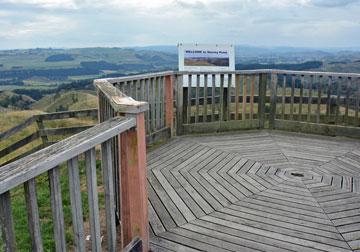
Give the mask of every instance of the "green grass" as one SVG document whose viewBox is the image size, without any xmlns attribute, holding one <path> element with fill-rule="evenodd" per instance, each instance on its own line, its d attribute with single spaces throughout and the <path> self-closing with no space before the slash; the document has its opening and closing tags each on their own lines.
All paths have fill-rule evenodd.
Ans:
<svg viewBox="0 0 360 252">
<path fill-rule="evenodd" d="M 48 112 L 53 112 L 60 111 L 62 107 L 67 110 L 76 110 L 93 108 L 97 108 L 97 96 L 87 91 L 68 91 L 68 92 L 52 94 L 44 97 L 38 101 L 32 104 L 32 108 L 36 110 L 42 110 Z"/>
<path fill-rule="evenodd" d="M 43 113 L 42 111 L 36 110 L 25 110 L 23 111 L 9 111 L 0 113 L 0 132 L 3 132 L 23 122 L 28 118 L 34 115 Z M 44 126 L 47 128 L 53 128 L 68 127 L 79 126 L 92 125 L 97 123 L 97 120 L 90 118 L 67 118 L 69 119 L 52 120 L 44 121 Z M 28 136 L 37 131 L 37 126 L 35 122 L 29 126 L 21 131 L 4 140 L 0 141 L 0 150 L 1 150 L 22 139 Z M 0 158 L 0 165 L 42 144 L 41 138 L 39 138 L 5 156 Z M 50 142 L 61 140 L 68 136 L 50 136 L 49 139 Z"/>
<path fill-rule="evenodd" d="M 36 178 L 37 194 L 41 227 L 42 238 L 45 251 L 55 251 L 55 243 L 53 235 L 53 230 L 52 213 L 50 201 L 49 181 L 46 173 Z M 14 222 L 14 227 L 16 238 L 17 251 L 31 251 L 31 243 L 28 229 L 27 214 L 25 202 L 23 186 L 19 186 L 12 190 L 11 189 L 12 210 Z M 60 168 L 61 175 L 60 182 L 61 184 L 65 226 L 67 247 L 71 249 L 73 245 L 73 238 L 72 221 L 70 201 L 68 177 L 68 170 L 63 164 Z M 86 186 L 86 178 L 84 161 L 79 161 L 80 180 L 84 222 L 88 220 L 89 213 Z M 97 161 L 97 181 L 99 189 L 99 200 L 100 208 L 104 208 L 104 194 L 102 189 L 102 178 L 100 166 L 100 161 Z"/>
</svg>

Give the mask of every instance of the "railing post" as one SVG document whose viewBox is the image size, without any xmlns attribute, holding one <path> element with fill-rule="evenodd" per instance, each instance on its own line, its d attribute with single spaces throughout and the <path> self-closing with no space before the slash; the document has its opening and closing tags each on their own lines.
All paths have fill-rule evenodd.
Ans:
<svg viewBox="0 0 360 252">
<path fill-rule="evenodd" d="M 166 106 L 165 110 L 166 116 L 165 114 L 166 120 L 166 127 L 170 128 L 171 135 L 169 136 L 173 136 L 174 134 L 174 116 L 173 103 L 174 105 L 173 89 L 174 77 L 171 75 L 167 75 L 169 76 L 165 76 L 165 106 Z"/>
<path fill-rule="evenodd" d="M 118 147 L 117 153 L 120 157 L 120 164 L 117 165 L 118 173 L 120 176 L 120 185 L 117 185 L 119 189 L 120 194 L 116 195 L 121 203 L 120 211 L 121 219 L 121 233 L 122 247 L 125 247 L 134 238 L 139 236 L 143 243 L 142 251 L 148 251 L 149 247 L 149 235 L 147 197 L 147 178 L 146 155 L 146 141 L 145 118 L 145 113 L 149 108 L 149 103 L 137 101 L 132 98 L 125 95 L 106 80 L 98 80 L 94 83 L 104 96 L 111 107 L 115 116 L 121 116 L 132 117 L 136 119 L 136 126 L 120 134 L 117 138 L 119 149 Z"/>
<path fill-rule="evenodd" d="M 267 78 L 268 74 L 266 73 L 261 73 L 259 76 L 259 97 L 258 110 L 259 124 L 259 128 L 264 128 L 265 126 L 265 106 L 266 94 Z"/>
<path fill-rule="evenodd" d="M 42 117 L 40 116 L 42 115 L 38 115 L 36 119 L 36 122 L 38 127 L 38 131 L 39 131 L 43 146 L 46 147 L 48 143 L 48 138 L 44 130 L 45 130 L 45 128 Z"/>
<path fill-rule="evenodd" d="M 277 93 L 277 81 L 278 81 L 276 73 L 272 73 L 271 76 L 271 84 L 270 105 L 269 124 L 269 128 L 272 129 L 274 129 L 275 125 L 276 113 Z"/>
<path fill-rule="evenodd" d="M 134 237 L 139 236 L 143 242 L 143 251 L 148 251 L 149 247 L 149 238 L 147 204 L 147 178 L 146 157 L 145 124 L 144 113 L 142 112 L 135 115 L 137 123 L 137 127 L 121 134 L 119 140 L 121 159 L 121 219 L 122 223 L 121 227 L 122 241 L 123 246 L 131 242 Z"/>
</svg>

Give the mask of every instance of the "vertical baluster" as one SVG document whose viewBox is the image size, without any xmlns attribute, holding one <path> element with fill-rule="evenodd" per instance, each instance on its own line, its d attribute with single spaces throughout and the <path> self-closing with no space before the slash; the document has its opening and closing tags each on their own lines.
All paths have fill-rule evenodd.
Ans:
<svg viewBox="0 0 360 252">
<path fill-rule="evenodd" d="M 240 108 L 239 104 L 240 90 L 240 74 L 236 74 L 235 81 L 235 120 L 239 120 L 240 119 L 239 116 L 239 106 Z"/>
<path fill-rule="evenodd" d="M 251 78 L 251 83 L 250 100 L 250 119 L 253 119 L 254 109 L 254 100 L 255 84 L 255 79 L 256 75 L 252 75 Z"/>
<path fill-rule="evenodd" d="M 108 104 L 108 101 L 105 96 L 104 99 L 105 97 L 104 101 L 104 105 L 103 116 L 103 120 L 106 121 L 107 119 Z"/>
<path fill-rule="evenodd" d="M 208 75 L 206 74 L 204 74 L 204 93 L 203 110 L 203 122 L 207 122 L 207 114 L 208 114 L 207 110 L 207 106 L 208 90 Z"/>
<path fill-rule="evenodd" d="M 89 219 L 91 234 L 92 252 L 97 252 L 101 251 L 100 223 L 99 218 L 98 194 L 97 187 L 96 161 L 96 153 L 94 147 L 85 153 L 86 172 L 87 186 L 88 197 L 89 213 Z"/>
<path fill-rule="evenodd" d="M 150 95 L 150 81 L 151 80 L 147 79 L 145 81 L 146 100 L 147 101 L 149 102 L 149 110 L 147 110 L 145 115 L 146 117 L 146 131 L 148 135 L 151 131 L 151 117 L 150 112 L 151 114 L 151 107 L 152 107 Z"/>
<path fill-rule="evenodd" d="M 301 121 L 302 121 L 302 113 L 303 97 L 303 92 L 305 80 L 304 81 L 305 77 L 304 75 L 301 75 L 300 87 L 300 91 L 299 106 L 299 114 L 298 112 L 299 117 L 298 120 Z"/>
<path fill-rule="evenodd" d="M 290 111 L 290 120 L 293 120 L 293 116 L 294 110 L 293 112 L 294 104 L 294 99 L 295 87 L 295 83 L 296 77 L 297 76 L 293 75 L 291 77 L 291 96 Z"/>
<path fill-rule="evenodd" d="M 248 78 L 249 76 L 248 75 L 244 75 L 243 82 L 243 90 L 242 107 L 242 120 L 245 120 L 246 118 L 246 113 L 247 97 L 247 92 Z"/>
<path fill-rule="evenodd" d="M 338 77 L 336 85 L 337 87 L 337 91 L 336 104 L 335 119 L 335 123 L 338 124 L 340 123 L 340 114 L 341 116 L 340 109 L 340 98 L 342 81 L 342 77 Z"/>
<path fill-rule="evenodd" d="M 222 121 L 224 120 L 224 74 L 220 74 L 220 95 L 219 99 L 220 97 L 219 108 L 219 120 Z"/>
<path fill-rule="evenodd" d="M 99 122 L 102 122 L 103 120 L 103 113 L 102 115 L 103 109 L 103 97 L 102 92 L 98 90 L 97 92 L 98 96 L 98 118 Z"/>
<path fill-rule="evenodd" d="M 108 251 L 116 251 L 116 234 L 115 209 L 114 196 L 113 173 L 112 165 L 111 146 L 111 142 L 112 141 L 108 140 L 101 144 L 101 149 L 102 161 L 101 159 L 102 167 L 104 184 L 105 198 L 105 206 L 106 219 L 107 235 Z"/>
<path fill-rule="evenodd" d="M 127 95 L 131 97 L 132 97 L 133 91 L 133 84 L 132 86 L 133 82 L 134 81 L 127 81 Z"/>
<path fill-rule="evenodd" d="M 331 121 L 331 105 L 332 107 L 331 101 L 332 85 L 332 77 L 330 76 L 328 76 L 328 80 L 327 97 L 327 101 L 326 114 L 327 120 L 326 118 L 327 123 L 330 123 Z"/>
<path fill-rule="evenodd" d="M 196 88 L 195 97 L 196 95 L 195 102 L 196 109 L 195 116 L 195 123 L 198 123 L 199 119 L 199 92 L 200 80 L 200 76 L 198 73 L 196 76 Z"/>
<path fill-rule="evenodd" d="M 71 206 L 72 218 L 72 223 L 74 234 L 75 247 L 76 251 L 85 251 L 84 234 L 83 219 L 82 204 L 79 173 L 78 162 L 78 158 L 76 157 L 71 159 L 67 163 L 69 175 L 69 186 Z"/>
<path fill-rule="evenodd" d="M 66 251 L 66 243 L 65 234 L 64 219 L 62 201 L 61 189 L 60 184 L 60 167 L 56 167 L 48 171 L 50 189 L 51 205 L 53 217 L 54 233 L 54 238 L 55 242 L 56 250 L 58 252 Z"/>
<path fill-rule="evenodd" d="M 359 79 L 360 81 L 359 77 L 358 79 L 354 79 L 355 83 L 355 106 L 354 110 L 355 108 L 354 122 L 354 126 L 357 127 L 359 126 L 359 117 L 358 119 L 359 113 Z"/>
<path fill-rule="evenodd" d="M 133 82 L 134 94 L 133 98 L 137 100 L 138 100 L 138 96 L 139 98 L 138 93 L 138 88 L 139 80 L 134 80 Z"/>
<path fill-rule="evenodd" d="M 138 98 L 140 101 L 144 101 L 145 100 L 144 97 L 145 92 L 144 87 L 144 79 L 140 79 L 139 82 L 139 94 Z"/>
<path fill-rule="evenodd" d="M 192 103 L 191 105 L 192 99 L 192 93 L 191 95 L 192 87 L 192 76 L 190 73 L 188 76 L 188 92 L 187 96 L 188 94 L 187 101 L 187 124 L 190 124 L 191 122 L 191 113 Z"/>
<path fill-rule="evenodd" d="M 275 127 L 276 111 L 277 93 L 277 81 L 278 81 L 276 73 L 272 73 L 271 76 L 271 83 L 270 90 L 271 88 L 270 101 L 270 110 L 269 121 L 269 125 L 270 129 L 273 129 Z"/>
<path fill-rule="evenodd" d="M 212 101 L 211 106 L 211 121 L 212 123 L 215 119 L 215 96 L 216 80 L 216 75 L 214 74 L 212 74 L 212 93 L 211 97 Z"/>
<path fill-rule="evenodd" d="M 264 74 L 259 74 L 259 83 L 258 100 L 259 98 L 258 107 L 259 128 L 264 128 L 265 124 L 265 110 L 266 92 L 267 86 L 268 74 L 266 74 L 262 73 Z"/>
<path fill-rule="evenodd" d="M 154 132 L 156 129 L 156 83 L 155 78 L 151 78 L 150 80 L 151 88 L 151 104 L 152 102 L 151 111 L 151 132 Z"/>
<path fill-rule="evenodd" d="M 184 99 L 183 84 L 183 75 L 175 75 L 176 77 L 176 103 L 177 105 L 176 110 L 177 116 L 176 123 L 177 135 L 181 135 L 183 131 L 182 129 L 183 127 L 183 109 L 184 105 L 183 103 Z"/>
<path fill-rule="evenodd" d="M 170 129 L 171 136 L 175 135 L 174 134 L 174 76 L 170 75 L 169 75 L 162 78 L 163 79 L 162 84 L 166 84 L 161 87 L 163 91 L 164 95 L 162 95 L 165 101 L 162 101 L 162 107 L 166 106 L 166 110 L 162 111 L 163 116 L 161 116 L 165 118 L 165 124 L 162 126 L 165 127 L 165 126 Z"/>
<path fill-rule="evenodd" d="M 160 98 L 161 100 L 160 105 L 161 109 L 160 116 L 161 123 L 160 124 L 160 128 L 164 128 L 166 124 L 165 105 L 166 107 L 165 100 L 166 90 L 165 86 L 166 84 L 166 80 L 164 76 L 161 77 L 160 90 Z M 174 88 L 172 82 L 172 77 L 170 77 L 171 83 L 171 89 L 170 91 L 173 98 L 174 96 Z M 172 104 L 171 105 L 173 108 L 173 99 L 171 99 Z"/>
<path fill-rule="evenodd" d="M 158 77 L 155 79 L 156 83 L 156 128 L 158 131 L 161 127 L 161 87 L 162 89 L 161 81 L 161 77 Z"/>
<path fill-rule="evenodd" d="M 322 76 L 319 76 L 318 89 L 318 94 L 317 111 L 316 122 L 319 123 L 320 123 L 321 106 L 322 92 Z"/>
<path fill-rule="evenodd" d="M 4 251 L 9 252 L 7 251 L 11 252 L 16 251 L 15 237 L 13 225 L 13 222 L 11 206 L 11 198 L 10 193 L 8 190 L 7 192 L 0 194 L 0 226 L 2 230 L 1 231 L 4 244 L 1 244 L 6 247 L 4 247 Z"/>
<path fill-rule="evenodd" d="M 312 101 L 312 90 L 314 82 L 314 75 L 311 75 L 310 78 L 309 88 L 308 103 L 308 108 L 307 121 L 309 122 L 311 121 L 311 117 Z"/>
<path fill-rule="evenodd" d="M 226 113 L 227 120 L 231 120 L 232 119 L 231 116 L 231 103 L 232 87 L 232 74 L 228 74 L 228 78 L 227 93 L 227 106 L 226 110 L 227 114 Z"/>
<path fill-rule="evenodd" d="M 38 205 L 37 201 L 36 188 L 36 182 L 34 178 L 24 183 L 25 198 L 26 202 L 26 206 L 28 218 L 28 222 L 29 232 L 31 239 L 32 247 L 32 251 L 40 252 L 43 251 L 43 247 L 40 229 L 40 222 Z"/>
<path fill-rule="evenodd" d="M 348 124 L 349 122 L 349 111 L 350 101 L 351 81 L 351 77 L 348 77 L 347 80 L 346 90 L 345 105 L 345 121 L 344 119 L 345 124 Z"/>
<path fill-rule="evenodd" d="M 287 75 L 284 74 L 283 76 L 282 91 L 282 113 L 281 111 L 282 115 L 281 117 L 284 121 L 285 117 L 285 110 L 286 94 L 286 87 Z"/>
<path fill-rule="evenodd" d="M 119 85 L 121 92 L 125 94 L 125 83 L 124 82 L 120 82 Z"/>
</svg>

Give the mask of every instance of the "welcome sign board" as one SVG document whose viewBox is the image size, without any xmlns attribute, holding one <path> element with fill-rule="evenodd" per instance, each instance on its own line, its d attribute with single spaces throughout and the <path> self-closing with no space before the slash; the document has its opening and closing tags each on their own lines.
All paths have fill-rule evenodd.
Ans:
<svg viewBox="0 0 360 252">
<path fill-rule="evenodd" d="M 194 44 L 178 44 L 179 66 L 179 71 L 206 72 L 232 71 L 235 70 L 235 54 L 233 45 L 216 45 Z"/>
<path fill-rule="evenodd" d="M 235 71 L 235 51 L 233 45 L 218 45 L 196 44 L 178 44 L 179 66 L 179 71 L 200 72 L 204 73 L 207 72 L 214 72 Z M 188 88 L 189 80 L 189 76 L 183 74 L 183 86 Z M 215 84 L 217 87 L 220 86 L 220 76 L 216 74 L 215 79 Z M 200 86 L 203 87 L 205 82 L 204 75 L 200 75 Z M 224 75 L 224 80 L 226 84 L 228 81 L 228 76 Z M 212 83 L 210 81 L 211 75 L 208 75 L 208 83 Z M 192 81 L 195 83 L 195 80 Z M 233 82 L 235 81 L 231 80 Z"/>
</svg>

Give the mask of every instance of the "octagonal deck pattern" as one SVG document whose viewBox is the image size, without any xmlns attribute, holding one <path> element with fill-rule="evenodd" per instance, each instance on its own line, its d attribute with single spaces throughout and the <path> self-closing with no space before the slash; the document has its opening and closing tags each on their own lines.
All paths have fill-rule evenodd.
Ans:
<svg viewBox="0 0 360 252">
<path fill-rule="evenodd" d="M 173 140 L 148 154 L 148 170 L 149 216 L 152 251 L 350 251 L 360 249 L 360 142 L 348 139 L 269 131 L 249 131 L 249 132 L 197 137 L 184 137 Z"/>
</svg>

